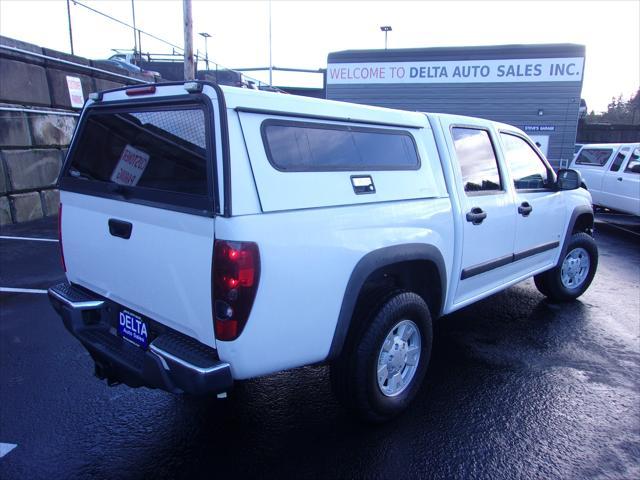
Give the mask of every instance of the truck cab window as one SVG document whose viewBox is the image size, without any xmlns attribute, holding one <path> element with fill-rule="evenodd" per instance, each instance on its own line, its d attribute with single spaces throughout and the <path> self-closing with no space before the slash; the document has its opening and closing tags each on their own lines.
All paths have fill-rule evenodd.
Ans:
<svg viewBox="0 0 640 480">
<path fill-rule="evenodd" d="M 487 131 L 479 129 L 458 127 L 453 127 L 452 132 L 456 153 L 461 170 L 463 183 L 465 192 L 499 192 L 503 190 L 494 148 Z"/>
<path fill-rule="evenodd" d="M 576 159 L 574 163 L 581 165 L 602 166 L 607 163 L 612 154 L 613 150 L 609 148 L 583 148 Z"/>
<path fill-rule="evenodd" d="M 625 149 L 621 149 L 612 163 L 610 170 L 611 171 L 617 172 L 620 168 L 626 157 L 629 150 L 629 148 L 623 148 Z"/>
<path fill-rule="evenodd" d="M 523 139 L 517 136 L 501 132 L 500 136 L 504 149 L 505 157 L 513 178 L 515 188 L 519 190 L 526 189 L 543 189 L 547 187 L 548 183 L 548 171 L 546 166 L 542 160 L 530 145 Z"/>
</svg>

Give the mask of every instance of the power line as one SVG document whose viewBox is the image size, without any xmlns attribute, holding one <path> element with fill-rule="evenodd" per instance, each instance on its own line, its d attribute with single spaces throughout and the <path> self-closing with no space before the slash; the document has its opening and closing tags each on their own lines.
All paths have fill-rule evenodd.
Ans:
<svg viewBox="0 0 640 480">
<path fill-rule="evenodd" d="M 136 30 L 133 26 L 125 22 L 91 7 L 80 2 L 75 0 L 72 0 L 74 5 L 78 5 L 118 23 L 123 25 L 129 28 Z M 144 34 L 150 37 L 182 51 L 184 51 L 184 48 L 174 44 L 154 35 L 137 28 L 139 32 Z"/>
<path fill-rule="evenodd" d="M 185 51 L 184 47 L 172 43 L 159 37 L 137 28 L 119 19 L 100 11 L 81 2 L 76 0 L 71 0 L 75 6 L 77 5 L 122 25 L 132 29 L 138 32 L 172 47 L 172 48 L 177 49 L 183 52 Z M 245 77 L 255 82 L 259 85 L 266 85 L 265 83 L 257 79 L 247 76 Z M 216 62 L 212 62 L 216 65 L 216 71 L 219 67 L 226 68 Z M 282 92 L 279 88 L 273 87 L 276 90 Z"/>
</svg>

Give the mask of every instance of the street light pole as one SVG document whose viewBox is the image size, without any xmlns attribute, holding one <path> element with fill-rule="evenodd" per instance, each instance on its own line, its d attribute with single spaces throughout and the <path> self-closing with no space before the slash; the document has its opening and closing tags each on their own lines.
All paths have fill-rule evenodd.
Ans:
<svg viewBox="0 0 640 480">
<path fill-rule="evenodd" d="M 387 35 L 389 31 L 392 31 L 392 27 L 390 26 L 381 26 L 380 29 L 382 31 L 385 33 L 385 50 L 387 50 Z"/>
<path fill-rule="evenodd" d="M 269 0 L 269 85 L 271 86 L 273 85 L 272 78 L 273 67 L 272 64 L 272 29 L 271 6 L 271 0 Z"/>
<path fill-rule="evenodd" d="M 209 33 L 205 32 L 202 32 L 198 34 L 203 37 L 205 41 L 205 61 L 207 72 L 209 69 L 208 50 L 208 38 L 212 37 Z"/>
<path fill-rule="evenodd" d="M 71 22 L 70 5 L 69 0 L 66 0 L 67 5 L 68 21 L 69 34 L 70 46 L 71 54 L 74 55 L 73 37 L 72 34 L 72 26 Z"/>
</svg>

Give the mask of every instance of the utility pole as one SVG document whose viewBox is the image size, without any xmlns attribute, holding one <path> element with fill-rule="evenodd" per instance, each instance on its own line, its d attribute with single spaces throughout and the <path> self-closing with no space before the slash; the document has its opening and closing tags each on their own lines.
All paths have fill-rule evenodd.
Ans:
<svg viewBox="0 0 640 480">
<path fill-rule="evenodd" d="M 272 30 L 271 7 L 271 0 L 269 0 L 269 85 L 271 86 L 273 85 L 272 78 L 273 67 L 272 64 Z"/>
<path fill-rule="evenodd" d="M 184 37 L 184 81 L 194 80 L 195 76 L 193 53 L 193 32 L 191 0 L 183 0 Z"/>
<path fill-rule="evenodd" d="M 135 11 L 134 0 L 131 0 L 132 14 L 133 27 L 134 45 L 134 58 L 136 58 L 137 54 L 140 50 L 138 46 L 138 39 L 136 26 Z"/>
<path fill-rule="evenodd" d="M 68 21 L 69 34 L 70 46 L 71 54 L 74 55 L 74 48 L 73 43 L 72 28 L 71 19 L 70 8 L 70 4 L 69 0 L 66 0 L 67 5 Z"/>
</svg>

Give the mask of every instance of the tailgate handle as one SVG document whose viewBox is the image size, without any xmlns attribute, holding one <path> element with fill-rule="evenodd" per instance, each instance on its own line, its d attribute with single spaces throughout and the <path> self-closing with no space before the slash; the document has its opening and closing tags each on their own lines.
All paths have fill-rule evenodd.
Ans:
<svg viewBox="0 0 640 480">
<path fill-rule="evenodd" d="M 108 223 L 109 227 L 109 231 L 111 235 L 125 239 L 129 239 L 131 237 L 132 227 L 132 223 L 114 219 L 109 219 Z"/>
</svg>

